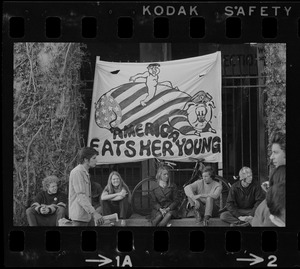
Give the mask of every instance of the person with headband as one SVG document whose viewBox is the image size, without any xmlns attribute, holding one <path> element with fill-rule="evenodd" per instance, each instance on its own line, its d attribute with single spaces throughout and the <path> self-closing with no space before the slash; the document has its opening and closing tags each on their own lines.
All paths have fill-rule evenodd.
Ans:
<svg viewBox="0 0 300 269">
<path fill-rule="evenodd" d="M 239 181 L 233 184 L 231 188 L 228 195 L 226 205 L 227 211 L 221 213 L 220 218 L 223 221 L 230 224 L 230 226 L 251 226 L 251 222 L 254 215 L 255 211 L 258 206 L 264 199 L 265 195 L 258 183 L 254 182 L 253 181 L 251 168 L 244 166 L 239 172 Z"/>
<path fill-rule="evenodd" d="M 156 183 L 151 190 L 151 193 L 150 193 L 153 206 L 151 217 L 151 222 L 152 226 L 168 226 L 172 225 L 169 222 L 171 218 L 177 217 L 178 211 L 177 213 L 177 208 L 179 203 L 177 191 L 177 187 L 175 183 L 171 183 L 169 174 L 169 170 L 166 166 L 162 166 L 158 168 L 156 176 Z"/>
</svg>

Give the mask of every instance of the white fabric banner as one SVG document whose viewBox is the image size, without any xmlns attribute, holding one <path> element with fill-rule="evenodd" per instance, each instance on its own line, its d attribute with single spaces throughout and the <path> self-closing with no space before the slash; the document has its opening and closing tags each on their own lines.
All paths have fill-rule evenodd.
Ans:
<svg viewBox="0 0 300 269">
<path fill-rule="evenodd" d="M 97 60 L 96 64 L 88 139 L 88 145 L 95 148 L 99 153 L 97 160 L 97 164 L 123 163 L 155 158 L 177 161 L 190 161 L 188 157 L 205 158 L 205 162 L 222 162 L 222 156 L 221 66 L 221 53 L 217 52 L 207 55 L 179 60 L 150 63 L 120 63 Z"/>
</svg>

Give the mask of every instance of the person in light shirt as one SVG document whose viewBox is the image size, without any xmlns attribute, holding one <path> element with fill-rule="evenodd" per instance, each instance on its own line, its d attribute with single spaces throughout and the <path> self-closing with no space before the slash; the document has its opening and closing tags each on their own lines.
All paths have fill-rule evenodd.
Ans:
<svg viewBox="0 0 300 269">
<path fill-rule="evenodd" d="M 105 222 L 102 216 L 92 205 L 92 196 L 90 176 L 88 170 L 96 166 L 96 159 L 98 152 L 94 148 L 90 147 L 85 147 L 80 150 L 79 155 L 79 164 L 70 172 L 69 183 L 69 217 L 72 221 L 72 226 L 90 226 L 101 225 Z"/>
<path fill-rule="evenodd" d="M 200 225 L 208 226 L 210 217 L 217 217 L 219 208 L 216 203 L 216 201 L 219 197 L 221 193 L 222 189 L 222 184 L 214 180 L 215 176 L 215 172 L 211 166 L 206 166 L 201 173 L 203 178 L 196 181 L 188 185 L 184 189 L 185 193 L 188 198 L 188 203 L 187 207 L 192 209 L 194 212 L 196 223 Z"/>
</svg>

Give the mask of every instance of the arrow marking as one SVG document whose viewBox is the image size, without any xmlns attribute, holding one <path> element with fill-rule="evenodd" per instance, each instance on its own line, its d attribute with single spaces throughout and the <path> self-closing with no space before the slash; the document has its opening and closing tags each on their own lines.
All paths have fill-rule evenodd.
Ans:
<svg viewBox="0 0 300 269">
<path fill-rule="evenodd" d="M 264 259 L 251 253 L 250 252 L 250 256 L 254 257 L 252 258 L 238 258 L 235 260 L 240 261 L 251 261 L 250 266 L 255 264 L 260 263 L 264 261 Z"/>
<path fill-rule="evenodd" d="M 89 262 L 94 262 L 99 263 L 98 267 L 100 267 L 104 265 L 108 264 L 112 262 L 112 260 L 106 257 L 99 254 L 97 255 L 102 259 L 87 259 L 84 261 Z"/>
</svg>

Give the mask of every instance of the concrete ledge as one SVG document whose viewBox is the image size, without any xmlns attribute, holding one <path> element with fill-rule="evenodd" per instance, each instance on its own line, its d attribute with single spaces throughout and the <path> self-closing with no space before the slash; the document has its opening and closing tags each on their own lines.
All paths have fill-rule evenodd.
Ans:
<svg viewBox="0 0 300 269">
<path fill-rule="evenodd" d="M 149 216 L 142 216 L 134 214 L 130 218 L 126 220 L 126 226 L 131 227 L 151 227 L 151 224 Z M 195 218 L 183 218 L 181 219 L 171 219 L 170 221 L 171 227 L 203 227 L 200 223 L 200 225 L 196 223 Z M 209 224 L 207 227 L 227 227 L 230 225 L 217 218 L 212 218 L 209 220 Z M 109 224 L 109 223 L 102 225 L 105 226 L 121 226 L 120 221 L 113 224 Z"/>
</svg>

